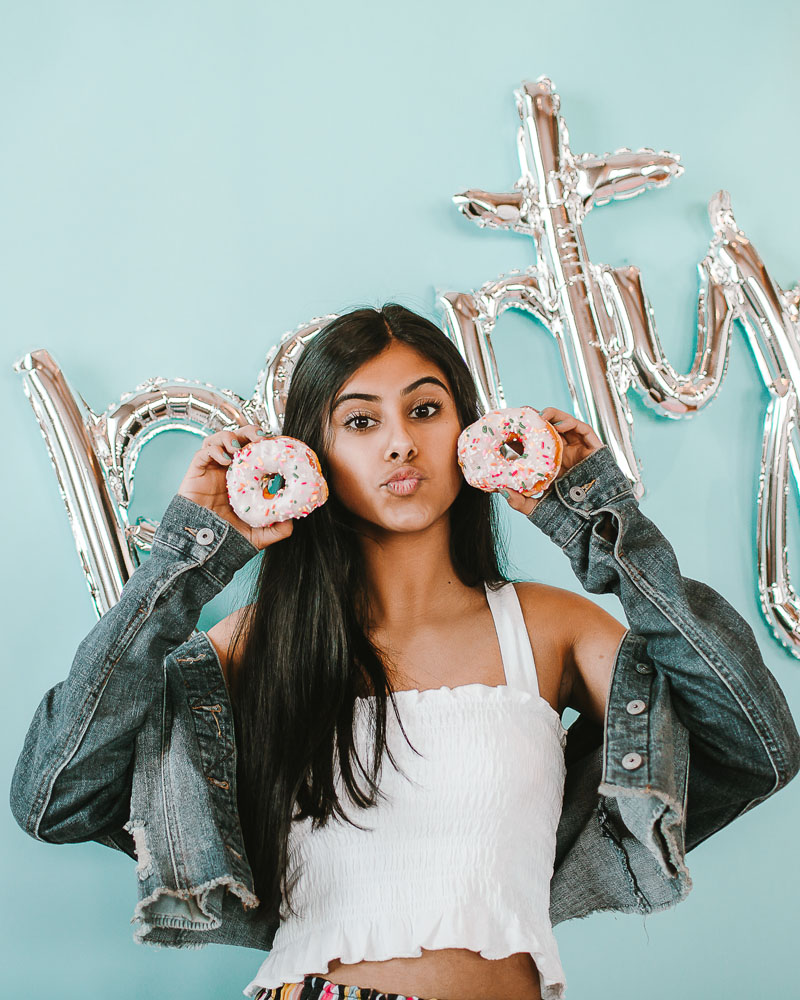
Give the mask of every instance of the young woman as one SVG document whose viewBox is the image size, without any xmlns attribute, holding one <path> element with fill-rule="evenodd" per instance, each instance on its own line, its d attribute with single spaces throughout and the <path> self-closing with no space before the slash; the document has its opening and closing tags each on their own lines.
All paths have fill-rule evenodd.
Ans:
<svg viewBox="0 0 800 1000">
<path fill-rule="evenodd" d="M 619 596 L 629 628 L 585 597 L 537 581 L 508 581 L 495 497 L 467 485 L 456 459 L 457 435 L 480 416 L 474 381 L 457 348 L 435 325 L 396 304 L 341 315 L 307 343 L 292 372 L 282 431 L 315 450 L 330 490 L 329 500 L 307 517 L 253 530 L 228 504 L 225 475 L 234 450 L 262 433 L 252 425 L 206 438 L 161 521 L 150 556 L 81 645 L 68 678 L 45 696 L 32 722 L 12 783 L 11 806 L 20 825 L 33 836 L 56 843 L 93 839 L 138 858 L 140 941 L 180 948 L 214 942 L 254 947 L 268 954 L 244 994 L 262 1000 L 334 997 L 446 1000 L 550 1000 L 564 996 L 565 980 L 551 926 L 601 909 L 645 913 L 676 905 L 691 889 L 684 853 L 789 782 L 800 767 L 800 738 L 779 685 L 764 664 L 749 624 L 713 589 L 681 575 L 669 543 L 639 509 L 630 485 L 591 427 L 550 406 L 540 412 L 563 436 L 561 474 L 538 501 L 508 490 L 507 501 L 564 550 L 585 590 Z M 258 553 L 262 554 L 250 602 L 205 633 L 189 636 L 203 605 Z M 568 705 L 579 713 L 567 736 L 559 716 Z"/>
<path fill-rule="evenodd" d="M 383 698 L 390 692 L 435 692 L 421 711 L 439 713 L 442 727 L 465 717 L 453 700 L 469 684 L 503 689 L 511 664 L 504 664 L 485 587 L 507 583 L 498 563 L 497 521 L 490 496 L 467 485 L 455 456 L 459 432 L 479 416 L 473 379 L 454 345 L 437 327 L 399 306 L 349 313 L 316 336 L 298 360 L 290 385 L 283 432 L 306 442 L 318 453 L 330 491 L 329 501 L 305 519 L 254 530 L 241 522 L 227 504 L 225 472 L 239 443 L 260 436 L 254 425 L 207 437 L 178 493 L 213 509 L 262 548 L 280 541 L 262 562 L 255 602 L 208 631 L 232 686 L 240 760 L 240 814 L 260 900 L 278 904 L 293 794 L 300 790 L 304 810 L 333 807 L 333 736 L 338 736 L 341 755 L 351 753 L 355 699 L 367 689 L 378 692 L 379 734 L 385 725 Z M 398 921 L 413 919 L 413 912 L 386 913 L 377 956 L 363 919 L 346 926 L 344 902 L 328 919 L 342 918 L 348 960 L 310 948 L 308 973 L 329 960 L 327 981 L 399 993 L 473 1000 L 539 998 L 539 978 L 532 954 L 519 951 L 492 960 L 465 946 L 439 947 L 435 941 L 392 940 Z M 510 583 L 523 614 L 512 622 L 523 626 L 535 661 L 533 682 L 553 714 L 571 704 L 602 722 L 609 673 L 625 627 L 590 601 L 541 582 Z M 562 473 L 602 444 L 592 429 L 566 414 L 548 407 L 542 413 L 564 437 Z M 469 724 L 490 726 L 491 740 L 502 742 L 502 723 L 518 724 L 522 717 L 500 699 L 490 720 L 485 703 L 469 706 L 485 716 Z M 585 632 L 585 675 L 578 684 L 570 655 L 577 621 Z M 551 839 L 540 861 L 550 879 L 558 813 L 551 814 Z M 474 806 L 484 794 L 467 774 L 458 789 Z M 403 868 L 365 873 L 368 880 L 413 877 Z M 460 810 L 453 818 L 452 838 L 472 838 Z M 529 514 L 537 502 L 509 490 L 513 507 Z M 428 828 L 424 852 L 446 851 Z M 504 928 L 498 926 L 485 948 L 502 945 Z M 559 777 L 560 763 L 546 756 L 541 763 Z M 457 882 L 480 874 L 454 870 L 448 874 Z M 351 953 L 361 946 L 371 953 L 355 963 Z M 309 792 L 303 783 L 312 771 L 318 786 Z M 228 647 L 246 634 L 238 656 Z M 341 849 L 366 850 L 359 839 Z M 375 885 L 373 891 L 398 892 L 390 885 Z M 393 487 L 388 481 L 399 472 L 406 478 Z M 495 842 L 478 843 L 475 850 L 493 849 Z M 320 936 L 320 948 L 337 940 Z M 409 946 L 422 955 L 407 958 Z"/>
</svg>

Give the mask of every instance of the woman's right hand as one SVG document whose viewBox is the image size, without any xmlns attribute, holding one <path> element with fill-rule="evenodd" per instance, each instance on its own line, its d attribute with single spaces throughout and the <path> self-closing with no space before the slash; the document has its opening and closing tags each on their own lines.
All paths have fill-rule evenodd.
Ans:
<svg viewBox="0 0 800 1000">
<path fill-rule="evenodd" d="M 226 474 L 234 453 L 249 442 L 254 442 L 275 436 L 263 431 L 254 424 L 239 426 L 235 431 L 220 431 L 206 437 L 192 460 L 177 493 L 210 510 L 229 523 L 250 541 L 253 546 L 260 550 L 275 542 L 285 539 L 293 532 L 293 519 L 262 527 L 252 527 L 237 516 L 230 504 L 228 497 Z"/>
</svg>

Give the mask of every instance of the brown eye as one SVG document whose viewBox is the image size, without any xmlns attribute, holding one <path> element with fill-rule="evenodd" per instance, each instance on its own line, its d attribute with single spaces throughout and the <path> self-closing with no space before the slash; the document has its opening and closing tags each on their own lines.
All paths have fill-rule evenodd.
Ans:
<svg viewBox="0 0 800 1000">
<path fill-rule="evenodd" d="M 343 422 L 343 426 L 349 430 L 352 430 L 358 432 L 370 429 L 366 427 L 359 427 L 351 426 L 354 421 L 359 420 L 365 420 L 374 419 L 365 413 L 353 413 Z"/>
<path fill-rule="evenodd" d="M 419 418 L 422 420 L 426 420 L 438 412 L 442 407 L 441 403 L 434 399 L 430 399 L 423 403 L 419 403 L 414 407 L 414 411 L 421 410 L 433 410 L 433 413 L 428 413 Z"/>
</svg>

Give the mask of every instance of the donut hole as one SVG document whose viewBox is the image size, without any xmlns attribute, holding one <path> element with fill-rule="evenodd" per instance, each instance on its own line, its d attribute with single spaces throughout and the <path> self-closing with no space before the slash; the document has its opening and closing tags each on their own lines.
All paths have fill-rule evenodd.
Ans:
<svg viewBox="0 0 800 1000">
<path fill-rule="evenodd" d="M 275 497 L 285 485 L 285 480 L 283 476 L 278 473 L 268 473 L 262 477 L 260 485 L 264 499 L 269 499 Z"/>
<path fill-rule="evenodd" d="M 525 449 L 523 440 L 518 434 L 512 433 L 509 437 L 504 440 L 500 447 L 500 453 L 506 461 L 512 461 L 524 455 Z"/>
</svg>

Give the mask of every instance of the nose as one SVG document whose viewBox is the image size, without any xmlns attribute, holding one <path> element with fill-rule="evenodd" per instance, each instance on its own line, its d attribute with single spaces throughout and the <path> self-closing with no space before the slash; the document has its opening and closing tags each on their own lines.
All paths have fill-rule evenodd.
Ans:
<svg viewBox="0 0 800 1000">
<path fill-rule="evenodd" d="M 417 453 L 416 445 L 407 425 L 401 421 L 391 428 L 385 453 L 385 460 L 397 463 L 398 460 L 407 461 Z"/>
</svg>

